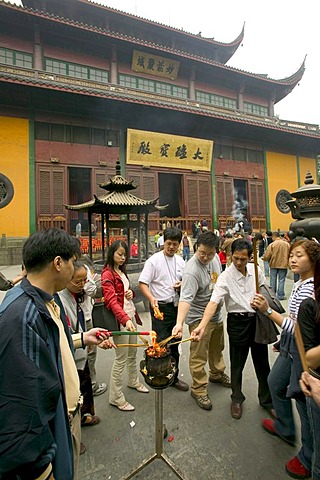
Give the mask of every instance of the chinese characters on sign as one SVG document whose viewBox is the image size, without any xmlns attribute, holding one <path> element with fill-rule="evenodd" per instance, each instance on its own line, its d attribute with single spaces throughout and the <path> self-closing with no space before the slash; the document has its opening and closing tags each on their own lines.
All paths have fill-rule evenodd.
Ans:
<svg viewBox="0 0 320 480">
<path fill-rule="evenodd" d="M 180 62 L 169 59 L 148 53 L 135 50 L 133 53 L 131 69 L 136 72 L 141 72 L 162 77 L 168 78 L 174 80 L 177 78 Z"/>
<path fill-rule="evenodd" d="M 166 167 L 210 171 L 213 147 L 213 142 L 208 140 L 164 134 L 128 129 L 127 150 L 127 164 L 134 164 Z"/>
</svg>

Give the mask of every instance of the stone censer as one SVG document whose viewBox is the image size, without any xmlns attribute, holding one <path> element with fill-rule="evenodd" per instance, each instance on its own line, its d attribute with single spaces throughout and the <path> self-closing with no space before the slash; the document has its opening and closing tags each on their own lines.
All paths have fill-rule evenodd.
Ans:
<svg viewBox="0 0 320 480">
<path fill-rule="evenodd" d="M 320 238 L 320 185 L 315 184 L 311 173 L 307 172 L 304 185 L 298 188 L 295 192 L 291 193 L 291 196 L 295 198 L 285 202 L 290 207 L 292 218 L 296 220 L 290 224 L 290 229 L 295 233 L 296 229 L 300 227 L 304 229 L 306 237 L 310 238 L 314 237 L 318 239 Z"/>
</svg>

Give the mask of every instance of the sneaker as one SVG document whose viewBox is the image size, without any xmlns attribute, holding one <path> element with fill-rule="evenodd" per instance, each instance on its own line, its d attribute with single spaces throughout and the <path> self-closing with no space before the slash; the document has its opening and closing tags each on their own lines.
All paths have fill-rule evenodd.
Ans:
<svg viewBox="0 0 320 480">
<path fill-rule="evenodd" d="M 227 374 L 223 373 L 220 377 L 216 378 L 209 377 L 209 381 L 213 383 L 218 383 L 223 386 L 226 387 L 230 388 L 231 386 L 231 381 Z"/>
<path fill-rule="evenodd" d="M 108 388 L 106 383 L 100 382 L 102 383 L 97 383 L 93 389 L 93 394 L 94 396 L 98 396 L 104 393 L 107 389 Z"/>
<path fill-rule="evenodd" d="M 302 464 L 298 458 L 299 457 L 295 456 L 289 461 L 285 464 L 285 467 L 286 471 L 290 477 L 297 479 L 307 479 L 311 477 L 311 471 L 306 469 Z"/>
<path fill-rule="evenodd" d="M 195 395 L 192 391 L 191 394 L 191 396 L 195 399 L 199 407 L 205 410 L 211 410 L 212 408 L 212 404 L 210 399 L 208 395 L 200 396 Z"/>
</svg>

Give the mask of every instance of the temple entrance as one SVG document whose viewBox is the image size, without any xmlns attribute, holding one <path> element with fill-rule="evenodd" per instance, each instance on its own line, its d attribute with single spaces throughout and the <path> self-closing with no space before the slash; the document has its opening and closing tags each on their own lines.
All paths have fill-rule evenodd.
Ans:
<svg viewBox="0 0 320 480">
<path fill-rule="evenodd" d="M 184 212 L 182 194 L 182 175 L 170 173 L 171 174 L 163 173 L 158 173 L 159 189 L 159 204 L 162 205 L 170 204 L 164 211 L 160 212 L 160 217 L 168 217 L 172 218 L 179 217 L 184 217 Z"/>
<path fill-rule="evenodd" d="M 80 168 L 68 167 L 69 179 L 69 205 L 76 205 L 90 200 L 92 195 L 91 190 L 91 169 L 87 168 Z M 76 227 L 79 222 L 81 223 L 81 235 L 88 234 L 88 220 L 87 213 L 83 211 L 74 211 L 70 210 L 70 221 L 69 230 L 72 234 L 76 233 Z"/>
</svg>

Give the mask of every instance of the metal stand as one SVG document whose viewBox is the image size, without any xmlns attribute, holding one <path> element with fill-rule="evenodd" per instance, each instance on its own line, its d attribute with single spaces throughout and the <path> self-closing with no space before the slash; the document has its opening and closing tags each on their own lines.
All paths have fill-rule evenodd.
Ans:
<svg viewBox="0 0 320 480">
<path fill-rule="evenodd" d="M 142 470 L 153 461 L 157 459 L 162 459 L 167 465 L 175 474 L 179 479 L 184 480 L 188 480 L 171 461 L 166 455 L 163 451 L 163 390 L 155 390 L 155 453 L 145 460 L 127 476 L 122 480 L 127 480 L 132 478 L 138 473 Z"/>
</svg>

